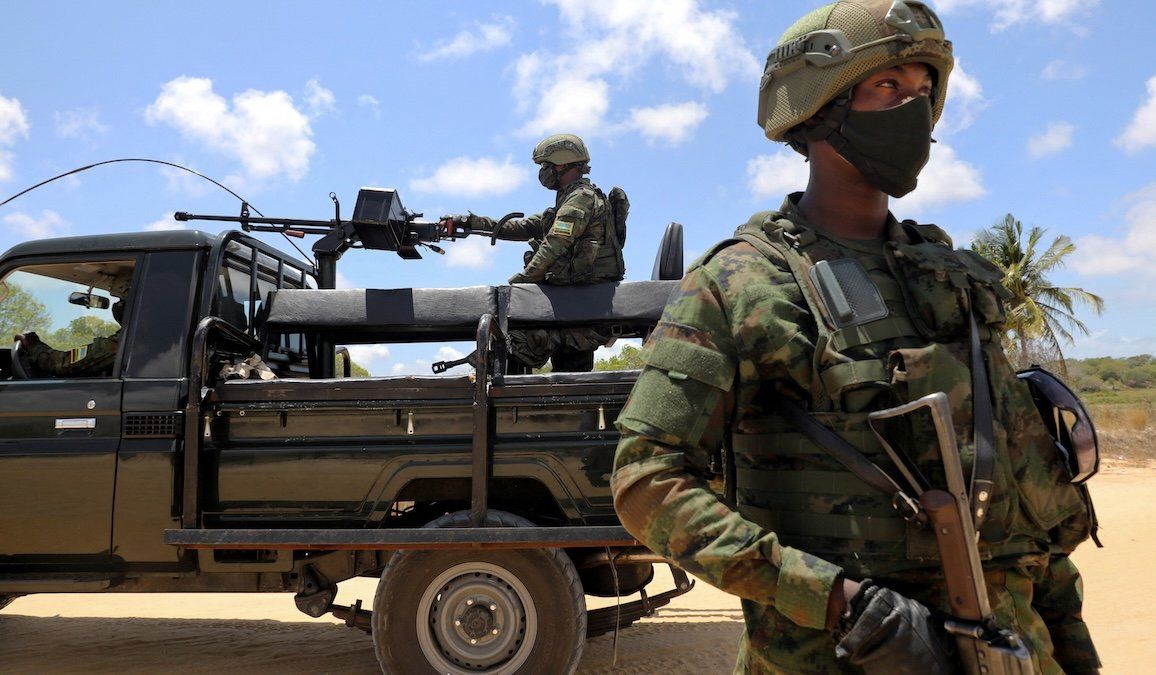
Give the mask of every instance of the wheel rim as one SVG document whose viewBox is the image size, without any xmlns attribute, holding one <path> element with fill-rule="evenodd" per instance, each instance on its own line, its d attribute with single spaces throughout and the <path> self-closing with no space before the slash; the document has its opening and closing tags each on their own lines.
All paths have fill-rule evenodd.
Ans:
<svg viewBox="0 0 1156 675">
<path fill-rule="evenodd" d="M 486 673 L 496 675 L 513 672 L 526 661 L 533 649 L 538 629 L 537 613 L 531 595 L 523 583 L 509 570 L 490 563 L 469 562 L 453 566 L 440 574 L 428 585 L 421 599 L 416 619 L 419 645 L 432 666 L 440 672 Z"/>
</svg>

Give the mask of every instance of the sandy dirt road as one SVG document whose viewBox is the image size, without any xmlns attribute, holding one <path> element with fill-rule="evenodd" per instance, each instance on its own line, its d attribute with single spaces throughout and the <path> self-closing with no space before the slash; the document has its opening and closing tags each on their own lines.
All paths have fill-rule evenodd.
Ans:
<svg viewBox="0 0 1156 675">
<path fill-rule="evenodd" d="M 369 637 L 330 619 L 310 620 L 297 612 L 289 595 L 217 595 L 209 594 L 101 595 L 68 594 L 21 597 L 0 613 L 0 673 L 326 673 L 378 673 Z M 1086 617 L 1093 630 L 1108 673 L 1141 673 L 1156 658 L 1156 578 L 1150 570 L 1156 554 L 1156 468 L 1107 468 L 1092 485 L 1103 527 L 1104 550 L 1085 545 L 1075 556 L 1086 578 Z M 742 622 L 736 599 L 699 583 L 695 590 L 619 635 L 616 665 L 612 665 L 613 641 L 609 635 L 587 642 L 579 673 L 679 674 L 729 673 L 733 665 Z M 338 602 L 372 598 L 374 584 L 370 579 L 344 584 Z"/>
</svg>

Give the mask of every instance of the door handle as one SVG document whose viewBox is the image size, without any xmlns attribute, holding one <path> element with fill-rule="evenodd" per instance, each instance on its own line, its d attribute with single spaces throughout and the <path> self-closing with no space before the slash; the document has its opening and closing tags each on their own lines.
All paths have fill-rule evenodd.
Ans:
<svg viewBox="0 0 1156 675">
<path fill-rule="evenodd" d="M 59 431 L 78 430 L 90 430 L 95 428 L 96 424 L 96 418 L 58 418 L 55 422 L 55 429 Z"/>
</svg>

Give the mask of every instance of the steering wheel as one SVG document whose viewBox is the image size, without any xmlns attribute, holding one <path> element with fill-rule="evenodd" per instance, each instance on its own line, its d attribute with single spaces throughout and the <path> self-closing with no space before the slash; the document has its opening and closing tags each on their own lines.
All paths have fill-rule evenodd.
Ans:
<svg viewBox="0 0 1156 675">
<path fill-rule="evenodd" d="M 501 218 L 491 232 L 491 240 L 490 242 L 491 246 L 495 246 L 497 241 L 497 233 L 501 230 L 503 225 L 508 221 L 515 218 L 521 218 L 526 215 L 522 212 L 510 212 Z"/>
<path fill-rule="evenodd" d="M 28 358 L 28 354 L 26 350 L 22 348 L 21 342 L 17 340 L 11 352 L 11 363 L 13 379 L 31 379 L 31 374 L 34 368 Z"/>
</svg>

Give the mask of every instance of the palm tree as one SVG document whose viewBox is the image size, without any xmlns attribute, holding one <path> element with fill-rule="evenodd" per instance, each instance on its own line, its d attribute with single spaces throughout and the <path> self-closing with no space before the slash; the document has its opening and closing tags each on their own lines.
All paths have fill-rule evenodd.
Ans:
<svg viewBox="0 0 1156 675">
<path fill-rule="evenodd" d="M 1004 273 L 1003 283 L 1014 295 L 1007 305 L 1005 348 L 1021 368 L 1029 365 L 1041 354 L 1052 354 L 1062 370 L 1063 364 L 1061 344 L 1070 345 L 1073 340 L 1070 328 L 1089 335 L 1088 327 L 1074 314 L 1074 305 L 1087 305 L 1098 315 L 1103 312 L 1104 302 L 1101 297 L 1079 288 L 1057 287 L 1046 277 L 1049 273 L 1064 266 L 1064 258 L 1075 252 L 1076 246 L 1068 236 L 1057 236 L 1043 252 L 1039 251 L 1046 230 L 1033 225 L 1024 241 L 1023 224 L 1008 213 L 1004 218 L 978 234 L 972 242 L 972 249 L 1001 268 Z"/>
</svg>

